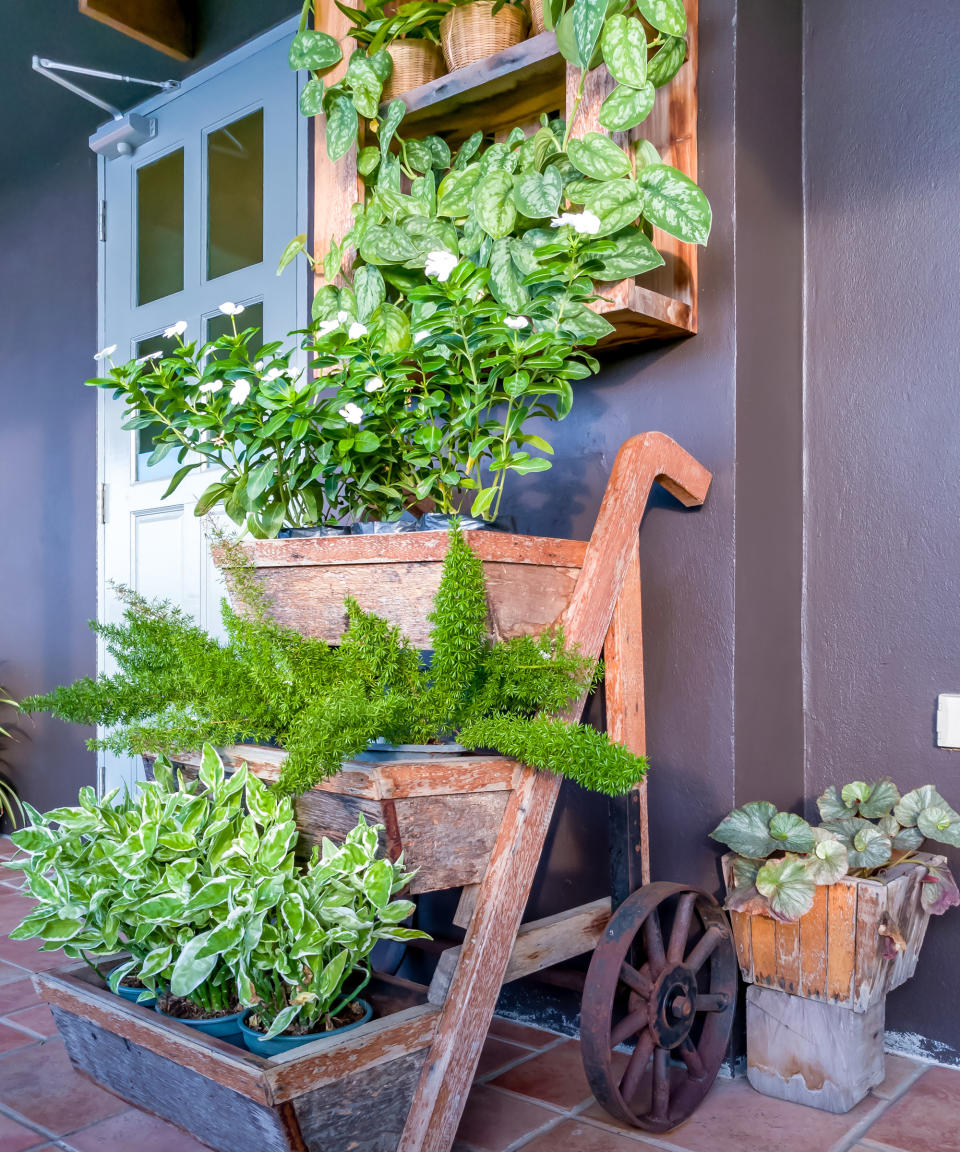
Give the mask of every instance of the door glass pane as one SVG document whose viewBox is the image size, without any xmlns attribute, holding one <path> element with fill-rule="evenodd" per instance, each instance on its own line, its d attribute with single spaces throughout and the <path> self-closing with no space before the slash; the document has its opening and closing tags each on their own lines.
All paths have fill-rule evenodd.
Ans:
<svg viewBox="0 0 960 1152">
<path fill-rule="evenodd" d="M 137 299 L 140 306 L 184 289 L 184 157 L 182 148 L 137 169 Z"/>
<path fill-rule="evenodd" d="M 156 446 L 156 436 L 161 429 L 159 425 L 155 428 L 148 427 L 136 430 L 136 480 L 153 480 L 172 476 L 180 465 L 177 459 L 178 452 L 174 449 L 152 466 L 148 461 Z M 136 355 L 140 357 L 156 352 L 164 356 L 169 355 L 179 346 L 176 339 L 158 335 L 138 341 Z"/>
<path fill-rule="evenodd" d="M 212 279 L 261 262 L 263 257 L 263 109 L 259 110 L 209 134 L 207 140 L 208 211 L 207 276 Z"/>
<path fill-rule="evenodd" d="M 221 336 L 233 333 L 232 319 L 236 320 L 236 329 L 239 333 L 248 328 L 256 328 L 259 332 L 249 341 L 248 348 L 251 356 L 255 355 L 263 345 L 263 305 L 260 301 L 246 305 L 242 314 L 234 318 L 219 313 L 207 319 L 207 341 L 212 341 Z M 211 354 L 215 358 L 221 357 L 225 354 L 215 352 Z"/>
</svg>

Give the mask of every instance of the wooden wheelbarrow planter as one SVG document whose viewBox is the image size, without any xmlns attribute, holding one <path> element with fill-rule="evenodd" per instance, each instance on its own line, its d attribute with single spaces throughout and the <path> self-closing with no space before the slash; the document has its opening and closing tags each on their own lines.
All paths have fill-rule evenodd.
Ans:
<svg viewBox="0 0 960 1152">
<path fill-rule="evenodd" d="M 352 764 L 301 799 L 297 817 L 307 838 L 346 832 L 361 811 L 385 825 L 385 849 L 421 869 L 414 892 L 466 885 L 457 920 L 466 926 L 465 943 L 442 959 L 430 990 L 395 981 L 380 996 L 381 1017 L 335 1041 L 319 1041 L 280 1058 L 258 1059 L 111 996 L 78 971 L 38 975 L 37 984 L 52 1006 L 72 1060 L 88 1076 L 136 1104 L 180 1124 L 221 1152 L 280 1148 L 313 1152 L 447 1152 L 452 1145 L 502 983 L 586 952 L 616 932 L 607 929 L 609 902 L 602 901 L 520 927 L 562 780 L 501 757 L 459 757 L 454 760 Z M 650 433 L 632 438 L 620 449 L 589 545 L 472 532 L 469 542 L 500 575 L 492 584 L 492 629 L 502 635 L 562 622 L 567 639 L 592 657 L 605 653 L 609 732 L 640 754 L 644 751 L 640 586 L 637 532 L 652 484 L 657 481 L 687 506 L 703 503 L 710 474 L 666 435 Z M 322 581 L 338 570 L 335 550 L 346 547 L 348 567 L 380 573 L 373 552 L 393 570 L 404 613 L 390 612 L 376 580 L 335 576 L 336 596 L 351 592 L 364 604 L 397 619 L 418 644 L 446 545 L 440 536 L 429 542 L 421 536 L 273 542 L 254 544 L 255 562 L 291 578 L 287 609 L 307 594 L 318 599 L 315 632 L 333 640 L 343 631 L 342 607 L 333 612 Z M 677 999 L 679 972 L 691 919 L 700 935 L 691 952 L 700 966 L 709 961 L 730 988 L 735 964 L 728 929 L 710 896 L 687 892 L 666 952 L 645 910 L 635 916 L 619 947 L 643 927 L 651 944 L 650 961 L 634 976 L 639 995 Z M 723 1029 L 704 1028 L 715 1039 L 706 1070 L 695 1052 L 689 1057 L 693 1087 L 670 1112 L 667 1049 L 658 1046 L 653 1063 L 652 1129 L 665 1130 L 680 1122 L 713 1081 L 725 1048 Z M 226 749 L 228 764 L 245 760 L 264 779 L 277 775 L 281 752 L 244 747 Z M 732 1012 L 729 992 L 699 998 L 686 1014 Z M 605 1005 L 600 1061 L 609 1075 L 611 1039 L 610 1005 Z M 653 885 L 655 900 L 684 893 L 682 886 Z M 638 1043 L 637 1082 L 653 1051 Z M 639 784 L 634 801 L 645 814 L 645 788 Z M 611 1004 L 621 964 L 614 956 Z M 417 598 L 402 594 L 412 580 Z M 579 719 L 582 701 L 569 715 Z"/>
</svg>

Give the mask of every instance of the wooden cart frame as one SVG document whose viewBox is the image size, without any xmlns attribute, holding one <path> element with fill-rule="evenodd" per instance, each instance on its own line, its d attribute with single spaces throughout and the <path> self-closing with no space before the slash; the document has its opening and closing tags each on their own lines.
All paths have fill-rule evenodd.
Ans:
<svg viewBox="0 0 960 1152">
<path fill-rule="evenodd" d="M 526 925 L 521 923 L 562 780 L 502 758 L 465 757 L 430 764 L 403 761 L 378 770 L 346 771 L 322 787 L 362 809 L 362 801 L 380 806 L 452 795 L 462 799 L 495 797 L 496 817 L 480 874 L 441 870 L 418 885 L 420 891 L 466 883 L 456 919 L 467 929 L 463 945 L 443 954 L 429 989 L 384 976 L 374 990 L 383 1016 L 337 1039 L 314 1043 L 265 1061 L 110 995 L 83 967 L 37 976 L 37 984 L 53 1011 L 71 1059 L 81 1071 L 133 1103 L 171 1119 L 224 1152 L 299 1150 L 331 1152 L 448 1152 L 453 1142 L 502 984 L 592 950 L 607 929 L 611 903 L 605 899 Z M 638 754 L 645 751 L 638 530 L 653 483 L 659 483 L 688 508 L 705 501 L 711 474 L 666 435 L 651 432 L 628 440 L 619 452 L 575 586 L 561 618 L 567 639 L 593 658 L 605 654 L 608 732 Z M 632 867 L 639 881 L 649 879 L 645 784 L 639 782 L 630 798 L 641 832 Z M 569 713 L 572 720 L 581 716 L 583 700 Z M 398 822 L 388 835 L 403 836 Z M 277 767 L 258 766 L 265 776 Z"/>
</svg>

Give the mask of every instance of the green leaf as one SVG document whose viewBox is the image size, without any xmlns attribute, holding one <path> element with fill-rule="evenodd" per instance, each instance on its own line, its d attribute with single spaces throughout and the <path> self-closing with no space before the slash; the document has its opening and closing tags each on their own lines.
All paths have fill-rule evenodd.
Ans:
<svg viewBox="0 0 960 1152">
<path fill-rule="evenodd" d="M 808 853 L 814 848 L 814 836 L 809 824 L 799 816 L 788 812 L 778 812 L 769 822 L 769 832 L 781 850 L 798 853 Z"/>
<path fill-rule="evenodd" d="M 474 165 L 461 169 L 454 169 L 443 178 L 438 187 L 438 195 L 437 211 L 438 215 L 457 218 L 469 215 L 472 209 L 474 200 L 474 191 L 481 175 L 479 165 Z"/>
<path fill-rule="evenodd" d="M 541 219 L 552 216 L 558 211 L 563 192 L 563 180 L 556 166 L 549 166 L 543 174 L 532 172 L 515 177 L 513 189 L 514 202 L 521 213 L 532 219 Z"/>
<path fill-rule="evenodd" d="M 510 238 L 502 238 L 494 241 L 490 256 L 490 289 L 498 303 L 514 313 L 521 313 L 529 302 L 529 294 L 522 281 L 511 256 L 512 242 Z"/>
<path fill-rule="evenodd" d="M 174 996 L 187 997 L 208 978 L 213 971 L 218 961 L 217 953 L 201 955 L 208 941 L 209 933 L 201 933 L 190 939 L 183 947 L 174 965 L 170 983 L 170 991 Z"/>
<path fill-rule="evenodd" d="M 380 153 L 378 148 L 373 146 L 366 146 L 359 150 L 357 161 L 357 166 L 358 170 L 362 176 L 367 176 L 376 170 L 380 163 Z"/>
<path fill-rule="evenodd" d="M 585 205 L 599 217 L 601 222 L 600 236 L 606 236 L 618 231 L 633 222 L 640 214 L 643 209 L 643 201 L 636 185 L 631 180 L 614 180 L 595 184 L 587 194 Z"/>
<path fill-rule="evenodd" d="M 353 285 L 357 303 L 358 320 L 366 323 L 375 311 L 386 298 L 386 287 L 382 275 L 377 267 L 371 264 L 366 264 L 357 268 L 354 274 Z"/>
<path fill-rule="evenodd" d="M 389 861 L 381 859 L 374 862 L 367 871 L 363 883 L 364 893 L 376 908 L 381 909 L 387 904 L 390 898 L 393 879 L 393 868 Z"/>
<path fill-rule="evenodd" d="M 406 112 L 406 103 L 398 98 L 391 101 L 381 122 L 379 132 L 379 144 L 382 162 L 386 159 L 394 135 Z"/>
<path fill-rule="evenodd" d="M 165 499 L 174 492 L 179 485 L 191 471 L 199 467 L 199 463 L 192 463 L 183 466 L 175 472 L 161 498 Z"/>
<path fill-rule="evenodd" d="M 372 340 L 384 353 L 393 354 L 404 352 L 410 345 L 410 320 L 402 309 L 389 302 L 384 302 L 375 313 L 371 321 L 370 328 Z"/>
<path fill-rule="evenodd" d="M 732 863 L 732 870 L 734 883 L 737 888 L 750 888 L 754 886 L 757 874 L 763 863 L 763 859 L 752 859 L 741 856 L 736 856 Z"/>
<path fill-rule="evenodd" d="M 369 119 L 375 118 L 378 113 L 383 83 L 363 50 L 357 50 L 351 56 L 344 82 L 351 88 L 354 106 L 359 114 Z"/>
<path fill-rule="evenodd" d="M 289 65 L 292 70 L 308 69 L 312 71 L 321 71 L 334 67 L 342 58 L 342 51 L 337 41 L 331 36 L 323 32 L 308 29 L 298 33 L 292 40 L 289 52 Z"/>
<path fill-rule="evenodd" d="M 686 34 L 687 23 L 683 0 L 637 0 L 637 6 L 643 16 L 652 27 L 670 36 L 682 37 Z"/>
<path fill-rule="evenodd" d="M 471 516 L 477 518 L 483 517 L 488 511 L 496 494 L 496 489 L 492 487 L 488 488 L 482 488 L 474 499 L 471 506 Z"/>
<path fill-rule="evenodd" d="M 817 803 L 821 818 L 823 821 L 843 819 L 851 814 L 851 810 L 843 801 L 838 794 L 836 786 L 830 785 L 818 799 Z"/>
<path fill-rule="evenodd" d="M 849 866 L 847 849 L 834 835 L 821 829 L 813 829 L 817 841 L 806 861 L 807 871 L 817 885 L 832 885 L 847 874 Z"/>
<path fill-rule="evenodd" d="M 254 502 L 268 487 L 276 474 L 276 464 L 272 460 L 255 467 L 250 473 L 246 487 L 247 497 Z"/>
<path fill-rule="evenodd" d="M 324 107 L 325 85 L 320 79 L 311 78 L 300 93 L 299 102 L 300 112 L 308 118 L 322 114 Z"/>
<path fill-rule="evenodd" d="M 647 83 L 647 66 L 648 48 L 644 28 L 638 20 L 619 14 L 615 14 L 608 17 L 604 26 L 601 41 L 604 61 L 611 75 L 620 83 L 634 89 L 642 89 Z"/>
<path fill-rule="evenodd" d="M 635 170 L 638 174 L 643 168 L 653 164 L 658 164 L 662 162 L 660 155 L 655 146 L 649 140 L 643 139 L 635 141 L 634 148 L 634 152 Z"/>
<path fill-rule="evenodd" d="M 403 229 L 396 224 L 386 224 L 367 228 L 360 242 L 360 254 L 362 259 L 369 263 L 382 265 L 401 264 L 417 257 L 417 250 Z"/>
<path fill-rule="evenodd" d="M 232 491 L 232 485 L 217 481 L 211 484 L 199 497 L 194 508 L 194 514 L 199 517 L 203 516 L 220 501 Z"/>
<path fill-rule="evenodd" d="M 607 7 L 607 0 L 574 0 L 572 11 L 572 25 L 579 61 L 590 62 L 603 28 Z"/>
<path fill-rule="evenodd" d="M 579 301 L 569 300 L 564 307 L 561 326 L 562 330 L 571 333 L 581 342 L 594 343 L 614 331 L 614 327 L 602 316 Z"/>
<path fill-rule="evenodd" d="M 353 102 L 342 90 L 331 88 L 327 93 L 325 104 L 327 114 L 325 129 L 327 149 L 331 161 L 337 162 L 347 153 L 356 141 L 359 124 L 358 112 Z"/>
<path fill-rule="evenodd" d="M 912 851 L 920 848 L 924 841 L 923 833 L 916 827 L 910 828 L 901 828 L 893 834 L 892 839 L 893 848 L 897 850 L 903 850 Z M 890 836 L 890 831 L 886 833 Z"/>
<path fill-rule="evenodd" d="M 264 1036 L 268 1040 L 280 1035 L 293 1023 L 302 1010 L 303 1004 L 293 1004 L 287 1006 L 280 1011 L 273 1020 Z"/>
<path fill-rule="evenodd" d="M 687 48 L 685 39 L 681 37 L 667 37 L 664 44 L 654 56 L 648 61 L 647 72 L 647 79 L 657 88 L 665 86 L 676 74 L 685 61 Z"/>
<path fill-rule="evenodd" d="M 793 921 L 810 911 L 814 902 L 816 885 L 803 861 L 789 855 L 782 859 L 768 861 L 757 873 L 756 882 L 757 890 L 769 899 L 772 909 L 781 916 Z"/>
<path fill-rule="evenodd" d="M 947 804 L 941 805 L 932 805 L 924 809 L 918 814 L 917 825 L 919 830 L 925 837 L 960 848 L 960 815 Z"/>
<path fill-rule="evenodd" d="M 653 85 L 648 82 L 638 90 L 621 84 L 603 101 L 598 116 L 600 124 L 612 131 L 627 131 L 636 127 L 648 117 L 654 106 L 656 93 Z"/>
<path fill-rule="evenodd" d="M 712 215 L 708 200 L 696 184 L 680 171 L 668 165 L 648 165 L 639 174 L 638 181 L 643 193 L 643 212 L 644 218 L 670 235 L 689 243 L 706 244 L 710 232 Z"/>
<path fill-rule="evenodd" d="M 710 835 L 713 839 L 725 844 L 739 855 L 754 859 L 766 858 L 780 846 L 769 833 L 770 822 L 777 814 L 777 808 L 766 800 L 749 803 L 731 812 Z"/>
<path fill-rule="evenodd" d="M 513 184 L 511 175 L 505 171 L 493 170 L 483 177 L 476 187 L 473 209 L 476 219 L 487 234 L 496 239 L 508 236 L 513 229 L 516 219 L 517 211 L 512 199 L 512 190 Z"/>
<path fill-rule="evenodd" d="M 356 433 L 354 440 L 354 447 L 357 452 L 362 453 L 369 453 L 375 451 L 381 446 L 381 440 L 374 432 L 364 429 Z"/>
<path fill-rule="evenodd" d="M 936 788 L 931 785 L 926 785 L 906 793 L 895 807 L 893 814 L 901 825 L 905 827 L 913 827 L 917 825 L 920 812 L 929 807 L 949 807 Z"/>
<path fill-rule="evenodd" d="M 889 780 L 882 780 L 868 785 L 866 793 L 859 801 L 859 810 L 861 815 L 870 819 L 877 819 L 890 814 L 895 805 L 900 802 L 900 794 L 895 785 Z"/>
<path fill-rule="evenodd" d="M 651 242 L 638 228 L 624 235 L 614 238 L 617 245 L 616 252 L 601 256 L 601 279 L 612 281 L 638 276 L 664 264 L 664 260 Z"/>
<path fill-rule="evenodd" d="M 198 775 L 201 783 L 213 792 L 223 784 L 225 777 L 223 765 L 219 755 L 211 743 L 205 743 L 202 750 L 201 764 Z"/>
<path fill-rule="evenodd" d="M 864 826 L 859 828 L 853 837 L 852 848 L 848 848 L 848 860 L 851 868 L 876 868 L 888 863 L 891 857 L 892 847 L 890 839 L 878 828 L 864 821 Z"/>
<path fill-rule="evenodd" d="M 583 138 L 570 140 L 568 147 L 568 158 L 578 171 L 597 181 L 609 181 L 628 174 L 631 170 L 630 160 L 627 154 L 608 137 L 596 132 L 589 132 Z"/>
</svg>

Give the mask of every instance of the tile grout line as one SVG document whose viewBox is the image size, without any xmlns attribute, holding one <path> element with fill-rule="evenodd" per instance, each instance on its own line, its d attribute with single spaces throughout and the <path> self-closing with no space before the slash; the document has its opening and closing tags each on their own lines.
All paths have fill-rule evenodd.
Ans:
<svg viewBox="0 0 960 1152">
<path fill-rule="evenodd" d="M 474 1079 L 474 1084 L 487 1084 L 493 1079 L 539 1055 L 550 1051 L 559 1046 L 568 1038 L 560 1037 L 554 1042 L 541 1049 L 527 1049 L 525 1055 L 517 1057 L 510 1062 L 499 1066 L 494 1070 Z M 493 1039 L 504 1039 L 494 1035 Z M 504 1043 L 513 1043 L 515 1042 L 503 1040 Z"/>
<path fill-rule="evenodd" d="M 865 1148 L 876 1150 L 876 1152 L 909 1152 L 909 1150 L 905 1150 L 898 1147 L 867 1138 L 861 1138 L 860 1142 Z"/>
<path fill-rule="evenodd" d="M 510 1089 L 489 1083 L 488 1087 L 513 1099 L 524 1102 L 538 1105 L 552 1112 L 556 1112 L 563 1118 L 572 1118 L 574 1114 L 571 1109 L 567 1109 L 537 1097 L 525 1095 Z M 586 1106 L 582 1101 L 574 1107 Z"/>
<path fill-rule="evenodd" d="M 602 1117 L 589 1117 L 584 1115 L 585 1110 L 595 1103 L 595 1097 L 577 1106 L 576 1117 L 587 1124 L 634 1141 L 647 1146 L 662 1149 L 666 1152 L 690 1152 L 641 1129 L 627 1130 L 617 1127 L 611 1122 Z"/>
<path fill-rule="evenodd" d="M 553 1130 L 566 1120 L 568 1116 L 560 1114 L 543 1123 L 542 1125 L 518 1138 L 504 1148 L 502 1152 L 516 1152 L 530 1144 L 532 1140 Z"/>
<path fill-rule="evenodd" d="M 879 1105 L 859 1121 L 846 1133 L 844 1137 L 833 1145 L 829 1152 L 849 1152 L 857 1143 L 862 1142 L 866 1132 L 885 1114 L 894 1103 L 898 1102 L 923 1075 L 928 1069 L 929 1065 L 920 1065 L 917 1071 L 901 1085 L 893 1095 L 886 1099 L 875 1097 Z"/>
</svg>

